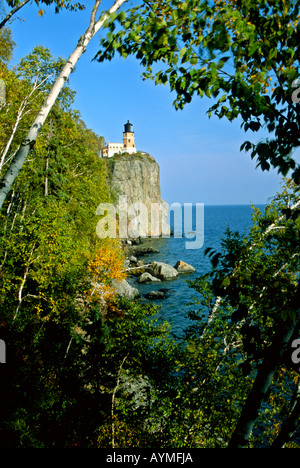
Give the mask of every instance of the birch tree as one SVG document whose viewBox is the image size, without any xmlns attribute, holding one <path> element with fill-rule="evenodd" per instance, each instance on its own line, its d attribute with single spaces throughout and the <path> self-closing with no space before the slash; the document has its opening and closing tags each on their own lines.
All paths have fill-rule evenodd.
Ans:
<svg viewBox="0 0 300 468">
<path fill-rule="evenodd" d="M 292 0 L 280 1 L 250 0 L 215 0 L 211 2 L 192 0 L 175 0 L 159 2 L 154 0 L 145 3 L 142 14 L 140 9 L 132 9 L 122 23 L 123 27 L 115 31 L 112 25 L 96 57 L 100 61 L 113 58 L 117 51 L 122 56 L 134 55 L 145 68 L 144 77 L 155 80 L 155 84 L 168 84 L 176 96 L 174 107 L 180 110 L 196 96 L 211 98 L 214 102 L 208 110 L 209 117 L 214 114 L 220 118 L 227 118 L 230 122 L 237 118 L 241 119 L 241 129 L 259 136 L 261 129 L 267 132 L 257 141 L 245 141 L 240 149 L 250 153 L 252 159 L 256 158 L 258 167 L 267 172 L 272 167 L 284 176 L 290 174 L 296 184 L 300 183 L 300 165 L 293 153 L 300 146 L 299 133 L 300 126 L 298 105 L 299 101 L 299 26 L 300 10 L 299 3 Z M 284 350 L 293 333 L 299 326 L 299 311 L 294 300 L 300 297 L 296 287 L 286 291 L 281 284 L 283 270 L 280 265 L 274 273 L 278 290 L 282 289 L 282 314 L 289 312 L 277 322 L 275 336 L 269 339 L 270 353 L 265 355 L 229 446 L 246 446 L 263 402 L 269 390 L 276 370 L 282 361 Z M 257 308 L 262 298 L 277 293 L 268 281 L 259 289 L 262 280 L 259 276 L 248 285 L 260 292 L 250 305 L 240 304 L 238 281 L 249 281 L 239 270 L 247 268 L 248 260 L 242 256 L 241 264 L 233 265 L 231 270 L 213 271 L 216 297 L 221 296 L 217 292 L 226 289 L 225 298 L 237 308 L 236 315 L 242 324 L 249 307 Z M 263 241 L 267 243 L 277 235 L 282 249 L 286 227 L 275 225 L 271 222 L 266 228 Z M 299 258 L 296 248 L 292 251 L 292 242 L 285 245 L 288 254 L 284 263 L 288 265 Z M 295 211 L 291 218 L 295 223 L 296 239 L 299 226 L 299 199 L 292 208 L 287 204 L 289 212 Z M 261 241 L 247 252 L 254 262 Z M 220 297 L 215 304 L 210 319 L 217 313 L 220 302 Z M 220 258 L 217 253 L 212 256 L 216 264 Z M 262 261 L 261 268 L 271 281 Z M 297 286 L 297 279 L 292 279 Z"/>
<path fill-rule="evenodd" d="M 299 27 L 300 9 L 299 2 L 292 0 L 215 0 L 176 0 L 156 1 L 146 1 L 142 8 L 133 8 L 122 22 L 122 27 L 114 30 L 113 23 L 107 35 L 102 41 L 97 57 L 99 61 L 110 59 L 118 52 L 122 56 L 134 55 L 145 68 L 144 78 L 155 80 L 155 84 L 168 85 L 175 95 L 174 109 L 181 109 L 197 97 L 209 97 L 213 103 L 208 110 L 208 117 L 214 115 L 230 120 L 240 119 L 242 129 L 256 137 L 259 141 L 245 141 L 240 148 L 250 154 L 252 159 L 256 158 L 258 167 L 265 171 L 273 167 L 286 177 L 290 170 L 294 181 L 300 182 L 300 165 L 293 153 L 300 146 L 299 133 L 299 77 L 300 73 L 299 52 Z"/>
<path fill-rule="evenodd" d="M 281 431 L 273 442 L 272 448 L 284 448 L 286 444 L 294 433 L 300 426 L 300 377 L 298 383 L 297 389 L 296 389 L 294 398 L 291 406 L 291 410 L 286 420 L 282 426 Z"/>
<path fill-rule="evenodd" d="M 29 92 L 24 98 L 20 104 L 18 108 L 16 117 L 8 139 L 4 147 L 2 152 L 0 154 L 0 172 L 2 172 L 2 169 L 7 161 L 6 158 L 9 152 L 14 138 L 18 128 L 22 120 L 27 114 L 31 112 L 31 108 L 30 105 L 34 99 L 36 92 L 40 89 L 43 84 L 43 82 L 38 83 L 37 79 L 33 85 L 33 86 Z"/>
<path fill-rule="evenodd" d="M 297 387 L 297 370 L 292 362 L 293 342 L 298 336 L 300 330 L 299 241 L 300 218 L 299 201 L 299 186 L 288 180 L 282 193 L 277 196 L 263 213 L 255 209 L 253 217 L 253 226 L 245 237 L 228 231 L 222 242 L 222 249 L 219 253 L 211 252 L 212 270 L 191 284 L 200 294 L 200 305 L 199 314 L 205 312 L 196 333 L 196 342 L 200 349 L 204 349 L 201 355 L 204 360 L 217 341 L 218 347 L 216 362 L 212 372 L 206 378 L 206 382 L 201 381 L 202 386 L 220 372 L 223 374 L 225 366 L 230 362 L 225 378 L 232 379 L 238 367 L 243 375 L 242 387 L 237 381 L 231 397 L 232 403 L 232 415 L 236 412 L 238 399 L 240 408 L 239 415 L 235 413 L 236 423 L 232 424 L 233 415 L 230 421 L 234 428 L 224 427 L 224 434 L 228 433 L 227 447 L 234 448 L 253 447 L 253 437 L 259 420 L 260 429 L 268 426 L 269 433 L 267 442 L 275 447 L 288 442 L 298 423 L 299 401 L 293 400 L 290 396 L 282 397 L 291 403 L 291 408 L 287 418 L 276 402 L 273 415 L 277 412 L 277 420 L 283 421 L 280 433 L 276 432 L 273 416 L 266 412 L 266 403 L 270 404 L 270 396 L 283 395 L 283 386 Z M 226 392 L 224 385 L 220 390 L 222 394 Z M 218 296 L 217 308 L 213 299 Z M 286 376 L 288 383 L 282 379 L 282 375 Z M 275 438 L 273 444 L 270 434 Z"/>
<path fill-rule="evenodd" d="M 300 318 L 300 308 L 298 305 L 300 301 L 300 287 L 299 287 L 290 310 L 296 317 L 295 319 L 289 316 L 281 325 L 276 332 L 271 344 L 266 351 L 264 358 L 258 370 L 257 375 L 250 393 L 243 408 L 236 427 L 227 448 L 245 448 L 250 437 L 262 406 L 266 400 L 272 384 L 276 370 L 282 361 L 284 356 L 287 352 L 292 337 L 295 331 L 299 330 Z M 284 425 L 286 426 L 283 432 L 284 439 L 281 438 L 281 443 L 286 442 L 290 433 L 295 427 L 289 425 L 288 419 Z M 299 402 L 296 409 L 299 418 Z"/>
<path fill-rule="evenodd" d="M 11 161 L 10 165 L 0 182 L 0 210 L 6 198 L 28 155 L 30 151 L 34 146 L 39 133 L 48 115 L 70 75 L 81 56 L 85 51 L 89 43 L 108 19 L 112 17 L 127 0 L 116 0 L 106 13 L 101 14 L 99 10 L 101 4 L 101 0 L 96 0 L 92 9 L 88 27 L 84 33 L 80 38 L 74 50 L 70 55 L 42 105 L 39 111 L 21 144 L 19 149 Z"/>
<path fill-rule="evenodd" d="M 0 130 L 1 134 L 0 153 L 0 174 L 3 174 L 3 169 L 14 156 L 26 131 L 40 107 L 42 103 L 43 98 L 52 86 L 66 61 L 60 57 L 54 59 L 51 55 L 49 49 L 41 46 L 36 46 L 32 52 L 22 59 L 17 67 L 12 71 L 3 66 L 3 70 L 0 70 L 0 78 L 3 77 L 7 96 L 3 105 L 0 117 Z M 65 85 L 57 101 L 64 109 L 69 109 L 74 100 L 74 92 L 69 87 Z"/>
<path fill-rule="evenodd" d="M 18 12 L 21 8 L 30 2 L 30 0 L 25 0 L 22 2 L 17 3 L 5 17 L 1 20 L 0 25 L 0 29 L 4 27 L 10 20 L 14 14 Z"/>
</svg>

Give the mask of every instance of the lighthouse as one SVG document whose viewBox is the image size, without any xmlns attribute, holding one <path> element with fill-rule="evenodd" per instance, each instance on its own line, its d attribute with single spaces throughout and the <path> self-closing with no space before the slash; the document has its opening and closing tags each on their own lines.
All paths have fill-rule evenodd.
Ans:
<svg viewBox="0 0 300 468">
<path fill-rule="evenodd" d="M 126 124 L 124 125 L 123 140 L 124 151 L 130 153 L 134 153 L 136 152 L 135 143 L 134 137 L 133 126 L 128 120 Z"/>
<path fill-rule="evenodd" d="M 123 139 L 123 143 L 109 143 L 103 148 L 102 153 L 102 157 L 106 158 L 110 158 L 115 154 L 130 153 L 128 154 L 136 153 L 135 141 L 133 129 L 133 125 L 128 121 L 124 126 Z"/>
</svg>

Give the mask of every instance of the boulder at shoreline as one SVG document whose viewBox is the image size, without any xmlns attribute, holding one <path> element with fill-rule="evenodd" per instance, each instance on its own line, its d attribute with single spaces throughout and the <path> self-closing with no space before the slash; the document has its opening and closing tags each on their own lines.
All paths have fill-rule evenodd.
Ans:
<svg viewBox="0 0 300 468">
<path fill-rule="evenodd" d="M 162 281 L 158 278 L 153 276 L 148 272 L 143 272 L 139 278 L 138 282 L 141 283 L 147 283 L 158 282 Z"/>
<path fill-rule="evenodd" d="M 177 271 L 179 273 L 192 273 L 196 272 L 196 270 L 193 266 L 186 263 L 182 261 L 177 261 L 177 262 L 174 267 Z"/>
<path fill-rule="evenodd" d="M 145 246 L 141 245 L 143 246 L 133 246 L 131 249 L 132 254 L 133 254 L 136 256 L 140 256 L 145 255 L 151 253 L 159 253 L 159 250 L 151 246 Z"/>
<path fill-rule="evenodd" d="M 162 262 L 153 262 L 149 265 L 148 270 L 151 274 L 153 276 L 160 279 L 160 280 L 165 281 L 176 279 L 178 275 L 178 273 L 176 269 L 170 265 Z"/>
<path fill-rule="evenodd" d="M 165 299 L 166 297 L 164 293 L 164 292 L 157 290 L 159 291 L 151 291 L 144 296 L 147 298 L 153 300 L 158 300 Z"/>
<path fill-rule="evenodd" d="M 122 296 L 128 299 L 132 300 L 140 296 L 139 290 L 133 287 L 124 279 L 120 281 L 113 279 L 112 281 L 112 285 L 115 290 L 117 294 L 117 295 Z"/>
</svg>

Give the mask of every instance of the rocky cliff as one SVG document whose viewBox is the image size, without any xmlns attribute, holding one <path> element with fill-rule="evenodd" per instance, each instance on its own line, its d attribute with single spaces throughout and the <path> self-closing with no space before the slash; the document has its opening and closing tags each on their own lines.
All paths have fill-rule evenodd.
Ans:
<svg viewBox="0 0 300 468">
<path fill-rule="evenodd" d="M 153 157 L 145 153 L 138 153 L 129 155 L 125 154 L 121 155 L 116 155 L 107 161 L 110 187 L 113 193 L 113 197 L 119 218 L 120 237 L 124 238 L 129 237 L 136 237 L 159 236 L 163 233 L 168 236 L 168 228 L 166 221 L 168 210 L 168 204 L 161 199 L 160 178 L 160 169 L 158 164 Z"/>
</svg>

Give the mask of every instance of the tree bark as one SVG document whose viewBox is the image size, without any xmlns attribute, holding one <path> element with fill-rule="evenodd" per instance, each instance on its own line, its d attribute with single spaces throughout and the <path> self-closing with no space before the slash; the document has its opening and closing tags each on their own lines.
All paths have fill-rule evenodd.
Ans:
<svg viewBox="0 0 300 468">
<path fill-rule="evenodd" d="M 30 0 L 25 0 L 22 2 L 17 6 L 10 11 L 7 15 L 0 23 L 0 29 L 2 29 L 5 25 L 16 12 L 20 10 L 23 6 L 30 2 Z"/>
<path fill-rule="evenodd" d="M 293 301 L 291 310 L 295 312 L 295 320 L 291 320 L 290 315 L 278 328 L 272 343 L 266 351 L 264 358 L 259 368 L 251 391 L 242 409 L 241 414 L 234 432 L 228 445 L 228 448 L 245 448 L 247 444 L 262 405 L 266 399 L 272 383 L 276 370 L 282 361 L 292 338 L 293 334 L 300 324 L 300 287 L 298 284 L 298 289 Z"/>
<path fill-rule="evenodd" d="M 16 120 L 13 127 L 12 132 L 4 149 L 1 156 L 0 166 L 0 170 L 1 172 L 2 168 L 6 162 L 5 161 L 6 156 L 9 150 L 14 137 L 20 123 L 24 116 L 29 112 L 26 108 L 29 104 L 30 103 L 30 99 L 35 92 L 39 89 L 43 82 L 43 81 L 39 84 L 38 85 L 36 81 L 31 91 L 30 92 L 21 103 L 18 110 Z"/>
<path fill-rule="evenodd" d="M 120 378 L 123 367 L 124 364 L 128 356 L 128 353 L 123 359 L 120 365 L 119 370 L 117 376 L 117 380 L 116 385 L 113 391 L 112 395 L 111 414 L 112 428 L 111 426 L 112 438 L 111 442 L 112 448 L 115 448 L 115 417 L 114 413 L 115 401 L 115 397 L 120 385 Z"/>
<path fill-rule="evenodd" d="M 299 427 L 300 413 L 300 381 L 299 379 L 296 397 L 292 405 L 291 411 L 287 418 L 282 425 L 280 432 L 273 442 L 271 448 L 284 448 L 286 443 L 290 440 L 292 436 Z"/>
<path fill-rule="evenodd" d="M 127 0 L 116 0 L 110 9 L 96 22 L 96 15 L 102 0 L 96 0 L 91 15 L 89 26 L 83 36 L 81 36 L 76 47 L 70 56 L 40 109 L 20 147 L 13 159 L 8 169 L 0 181 L 0 211 L 11 188 L 36 140 L 39 133 L 60 92 L 68 79 L 76 64 L 85 50 L 90 41 L 99 30 L 110 15 L 118 10 Z"/>
</svg>

